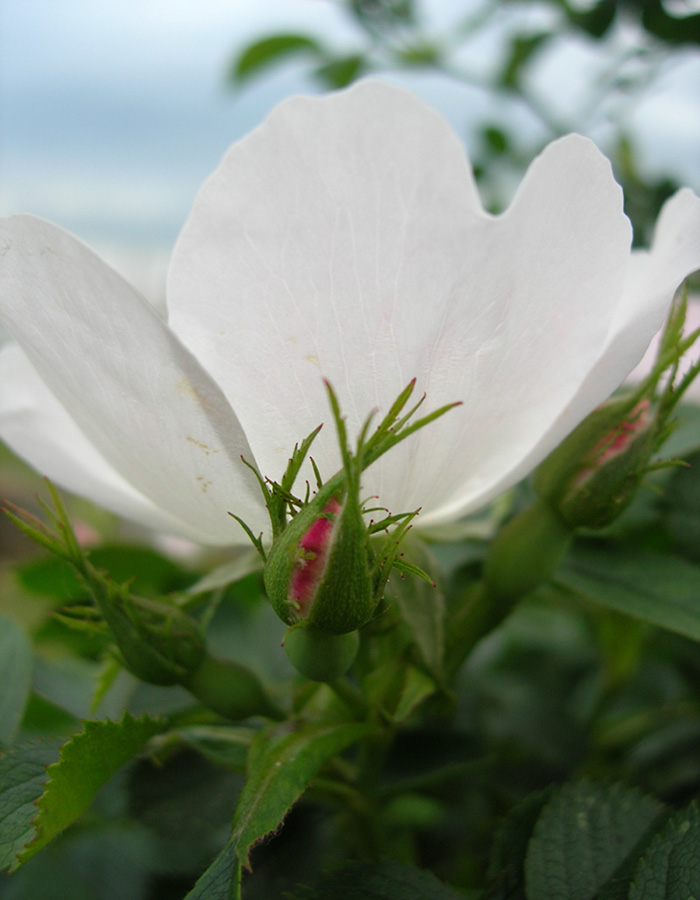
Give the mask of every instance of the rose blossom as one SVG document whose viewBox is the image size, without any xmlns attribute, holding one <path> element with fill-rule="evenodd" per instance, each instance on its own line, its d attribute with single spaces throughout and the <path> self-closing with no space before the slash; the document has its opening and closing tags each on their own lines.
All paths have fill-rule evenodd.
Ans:
<svg viewBox="0 0 700 900">
<path fill-rule="evenodd" d="M 532 163 L 509 209 L 496 217 L 483 210 L 463 146 L 438 114 L 402 89 L 368 81 L 321 99 L 298 97 L 283 102 L 263 125 L 233 147 L 201 190 L 174 251 L 167 284 L 168 320 L 164 322 L 122 278 L 68 233 L 29 216 L 10 217 L 0 224 L 0 322 L 15 338 L 0 354 L 0 435 L 14 451 L 58 484 L 150 526 L 212 544 L 247 543 L 246 535 L 227 514 L 233 510 L 257 533 L 267 527 L 262 495 L 241 454 L 267 476 L 279 479 L 293 446 L 329 415 L 322 377 L 332 382 L 353 436 L 373 407 L 384 412 L 412 377 L 427 396 L 426 411 L 457 400 L 463 403 L 386 455 L 363 475 L 363 488 L 396 513 L 422 506 L 419 524 L 443 523 L 476 509 L 529 473 L 583 417 L 608 397 L 639 360 L 662 321 L 679 281 L 700 265 L 700 199 L 683 189 L 664 205 L 651 251 L 631 252 L 631 231 L 609 163 L 589 140 L 573 134 L 554 142 Z M 326 427 L 314 443 L 313 458 L 326 479 L 341 466 L 333 428 Z"/>
</svg>

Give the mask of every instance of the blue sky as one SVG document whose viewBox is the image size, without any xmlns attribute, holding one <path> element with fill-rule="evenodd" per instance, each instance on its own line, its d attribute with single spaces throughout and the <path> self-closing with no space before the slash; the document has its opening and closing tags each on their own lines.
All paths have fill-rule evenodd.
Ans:
<svg viewBox="0 0 700 900">
<path fill-rule="evenodd" d="M 224 72 L 233 52 L 253 38 L 273 30 L 308 30 L 350 48 L 358 38 L 331 0 L 2 0 L 0 7 L 0 213 L 30 212 L 49 218 L 96 245 L 164 253 L 173 242 L 199 185 L 216 164 L 228 145 L 254 127 L 277 101 L 292 92 L 314 90 L 299 67 L 272 74 L 235 97 L 223 87 Z M 644 138 L 645 163 L 653 170 L 675 165 L 696 190 L 700 189 L 700 55 L 691 53 L 634 118 Z M 409 84 L 442 110 L 464 134 L 464 119 L 481 115 L 486 97 L 434 78 L 415 76 Z M 566 54 L 548 60 L 540 72 L 541 87 L 557 84 L 555 102 L 568 103 L 567 83 L 572 90 L 592 66 L 590 49 L 579 45 Z M 436 18 L 448 16 L 456 0 L 426 0 Z M 489 65 L 488 41 L 471 53 L 477 64 Z"/>
</svg>

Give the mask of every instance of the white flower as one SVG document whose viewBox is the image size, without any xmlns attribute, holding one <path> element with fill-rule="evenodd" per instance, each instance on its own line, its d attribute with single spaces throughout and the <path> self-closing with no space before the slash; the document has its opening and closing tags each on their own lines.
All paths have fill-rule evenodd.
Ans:
<svg viewBox="0 0 700 900">
<path fill-rule="evenodd" d="M 371 81 L 320 99 L 296 97 L 281 104 L 261 127 L 233 147 L 201 191 L 174 252 L 169 274 L 167 324 L 110 268 L 72 237 L 46 222 L 19 215 L 0 225 L 0 320 L 16 341 L 0 352 L 0 435 L 17 453 L 60 485 L 151 526 L 213 544 L 245 543 L 248 539 L 227 513 L 233 510 L 257 533 L 267 525 L 260 491 L 241 454 L 272 478 L 280 478 L 293 445 L 329 416 L 322 375 L 333 384 L 353 435 L 373 407 L 384 411 L 412 377 L 427 396 L 426 411 L 459 399 L 464 403 L 396 448 L 364 474 L 363 488 L 397 513 L 422 506 L 422 523 L 449 521 L 481 506 L 528 473 L 580 420 L 611 393 L 635 365 L 661 323 L 677 284 L 700 264 L 700 200 L 684 189 L 664 206 L 651 252 L 630 252 L 630 226 L 608 163 L 591 142 L 575 134 L 554 142 L 534 161 L 508 211 L 496 217 L 483 211 L 463 147 L 441 117 L 403 90 Z M 312 450 L 325 478 L 341 466 L 333 426 L 323 429 Z"/>
</svg>

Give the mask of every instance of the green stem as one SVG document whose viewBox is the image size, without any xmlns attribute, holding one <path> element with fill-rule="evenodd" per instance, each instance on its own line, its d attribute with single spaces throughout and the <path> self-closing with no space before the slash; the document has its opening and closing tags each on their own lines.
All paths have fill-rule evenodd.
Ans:
<svg viewBox="0 0 700 900">
<path fill-rule="evenodd" d="M 425 774 L 404 779 L 383 789 L 381 795 L 384 800 L 405 793 L 416 793 L 440 786 L 445 783 L 461 777 L 485 771 L 492 767 L 497 761 L 495 756 L 446 765 Z"/>
<path fill-rule="evenodd" d="M 240 861 L 237 859 L 235 864 L 230 887 L 230 900 L 242 900 L 242 869 Z"/>
<path fill-rule="evenodd" d="M 363 720 L 367 717 L 368 707 L 366 702 L 360 691 L 349 682 L 346 677 L 340 677 L 328 682 L 328 686 L 345 704 L 355 716 L 358 720 Z"/>
<path fill-rule="evenodd" d="M 206 653 L 198 667 L 180 683 L 207 707 L 232 720 L 236 721 L 258 715 L 277 720 L 284 720 L 285 714 L 273 702 L 255 674 L 245 667 L 235 662 L 220 659 Z"/>
<path fill-rule="evenodd" d="M 492 542 L 484 562 L 483 580 L 469 586 L 459 599 L 459 604 L 451 614 L 447 658 L 448 671 L 455 672 L 481 639 L 503 622 L 522 597 L 549 580 L 564 557 L 573 538 L 574 530 L 543 500 L 538 498 L 531 505 L 508 522 Z"/>
</svg>

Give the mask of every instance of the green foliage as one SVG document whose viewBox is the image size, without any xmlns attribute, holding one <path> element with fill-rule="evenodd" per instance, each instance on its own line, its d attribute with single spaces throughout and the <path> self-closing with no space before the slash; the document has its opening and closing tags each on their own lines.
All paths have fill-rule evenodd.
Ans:
<svg viewBox="0 0 700 900">
<path fill-rule="evenodd" d="M 240 870 L 234 842 L 229 841 L 214 861 L 197 881 L 196 885 L 186 896 L 183 900 L 229 900 L 233 897 L 232 890 L 232 879 L 239 879 Z"/>
<path fill-rule="evenodd" d="M 315 684 L 293 672 L 281 647 L 284 630 L 264 596 L 260 573 L 269 548 L 249 531 L 255 549 L 197 573 L 151 549 L 110 543 L 86 550 L 79 545 L 57 494 L 46 525 L 31 516 L 14 516 L 21 529 L 54 555 L 22 562 L 8 583 L 20 591 L 0 625 L 0 865 L 17 871 L 0 884 L 0 900 L 176 900 L 326 900 L 683 900 L 700 895 L 700 694 L 700 412 L 675 408 L 680 424 L 666 443 L 666 453 L 690 464 L 648 475 L 656 493 L 642 490 L 613 525 L 584 533 L 545 527 L 528 486 L 517 487 L 483 518 L 436 529 L 431 548 L 408 536 L 387 585 L 381 587 L 369 621 L 352 636 L 360 648 L 348 678 Z M 287 63 L 306 68 L 322 89 L 339 89 L 370 73 L 434 74 L 480 96 L 486 112 L 467 137 L 485 205 L 495 212 L 505 207 L 512 185 L 547 141 L 568 130 L 611 135 L 608 147 L 639 245 L 649 243 L 659 207 L 675 188 L 674 173 L 651 176 L 638 162 L 628 113 L 674 60 L 668 49 L 700 43 L 700 13 L 678 18 L 664 0 L 575 2 L 571 0 L 520 0 L 514 3 L 455 4 L 451 23 L 433 27 L 420 0 L 338 0 L 352 27 L 353 43 L 335 46 L 307 33 L 270 34 L 244 48 L 230 66 L 228 81 L 237 91 Z M 537 86 L 543 65 L 572 40 L 608 41 L 609 65 L 589 86 L 578 109 L 552 108 Z M 408 386 L 377 430 L 366 428 L 351 462 L 340 411 L 333 406 L 347 470 L 319 490 L 342 494 L 368 463 L 445 409 L 407 426 Z M 260 481 L 277 539 L 306 503 L 291 493 L 316 432 L 296 447 L 280 485 Z M 152 652 L 174 666 L 173 687 L 139 683 Z M 491 71 L 473 68 L 472 48 L 484 40 L 499 42 Z M 132 675 L 108 653 L 127 634 Z M 390 519 L 369 528 L 369 548 L 377 550 Z M 109 623 L 90 606 L 91 597 L 121 614 Z M 115 718 L 84 722 L 93 695 L 99 715 Z M 171 660 L 181 625 L 186 646 Z M 518 132 L 523 111 L 536 126 Z"/>
<path fill-rule="evenodd" d="M 614 610 L 662 627 L 696 640 L 700 640 L 700 568 L 673 555 L 632 548 L 618 547 L 590 542 L 577 547 L 556 575 L 556 582 L 579 595 Z"/>
<path fill-rule="evenodd" d="M 336 872 L 325 876 L 312 888 L 300 888 L 289 896 L 289 900 L 326 900 L 331 897 L 335 900 L 460 900 L 464 895 L 456 893 L 444 885 L 430 873 L 415 867 L 392 861 L 370 863 L 357 863 L 345 866 Z"/>
<path fill-rule="evenodd" d="M 257 41 L 247 47 L 236 60 L 230 69 L 229 77 L 234 84 L 239 84 L 258 74 L 262 71 L 282 62 L 293 56 L 305 55 L 318 58 L 323 56 L 323 48 L 317 41 L 307 35 L 297 34 L 277 34 Z"/>
<path fill-rule="evenodd" d="M 270 67 L 292 59 L 308 61 L 308 73 L 324 91 L 341 88 L 366 75 L 413 70 L 418 68 L 466 86 L 465 104 L 474 91 L 482 95 L 489 113 L 489 123 L 475 123 L 467 141 L 487 209 L 500 212 L 509 200 L 509 187 L 548 140 L 567 132 L 599 133 L 601 124 L 611 133 L 606 149 L 625 192 L 626 211 L 634 223 L 636 244 L 649 244 L 659 207 L 678 185 L 672 173 L 655 176 L 640 172 L 632 139 L 631 113 L 667 68 L 681 58 L 668 52 L 679 46 L 700 44 L 700 12 L 681 15 L 660 0 L 599 0 L 583 3 L 572 0 L 523 0 L 507 3 L 453 3 L 451 20 L 436 24 L 429 0 L 339 0 L 334 4 L 359 36 L 346 46 L 333 47 L 308 34 L 272 34 L 243 47 L 231 64 L 228 81 L 237 87 L 265 74 Z M 586 79 L 585 89 L 569 108 L 553 99 L 554 93 L 535 86 L 549 55 L 561 54 L 580 39 L 604 45 L 609 58 L 598 74 Z M 484 130 L 490 128 L 493 136 L 511 131 L 514 120 L 524 107 L 541 128 L 536 137 L 522 135 L 492 144 Z M 484 39 L 499 62 L 487 73 L 473 62 L 473 49 Z"/>
<path fill-rule="evenodd" d="M 509 48 L 505 64 L 500 76 L 500 85 L 505 88 L 512 89 L 517 89 L 525 70 L 533 61 L 537 53 L 545 47 L 551 35 L 547 32 L 538 32 L 533 34 L 523 35 L 518 35 L 513 39 Z"/>
<path fill-rule="evenodd" d="M 33 744 L 18 748 L 1 761 L 0 789 L 4 798 L 3 808 L 8 810 L 2 821 L 3 841 L 9 849 L 2 858 L 6 866 L 15 855 L 13 867 L 27 860 L 63 831 L 87 809 L 99 788 L 126 762 L 142 749 L 145 743 L 163 728 L 163 721 L 146 718 L 136 719 L 125 713 L 121 722 L 97 721 L 84 723 L 83 731 L 61 747 L 59 760 L 46 767 L 45 745 Z"/>
<path fill-rule="evenodd" d="M 629 900 L 687 900 L 700 894 L 700 816 L 697 805 L 693 804 L 689 809 L 682 811 L 671 818 L 665 827 L 650 844 L 636 871 L 629 895 Z"/>
<path fill-rule="evenodd" d="M 600 787 L 585 781 L 566 786 L 546 804 L 539 817 L 528 847 L 526 866 L 526 893 L 529 900 L 594 900 L 618 873 L 660 814 L 661 804 L 635 790 L 626 789 L 619 785 Z"/>
<path fill-rule="evenodd" d="M 314 75 L 324 88 L 330 90 L 340 89 L 347 86 L 362 76 L 367 70 L 366 58 L 361 54 L 352 54 L 347 56 L 336 58 L 317 67 L 314 71 Z"/>
<path fill-rule="evenodd" d="M 0 695 L 0 749 L 11 747 L 15 740 L 26 705 L 29 699 L 33 658 L 31 644 L 27 635 L 20 625 L 0 614 L 0 684 L 2 688 Z"/>
<path fill-rule="evenodd" d="M 330 725 L 312 723 L 290 731 L 289 725 L 273 726 L 261 732 L 251 746 L 248 776 L 236 808 L 232 836 L 238 857 L 246 868 L 250 865 L 250 851 L 256 843 L 279 828 L 284 818 L 311 780 L 328 760 L 373 731 L 372 726 L 359 723 L 345 723 Z"/>
<path fill-rule="evenodd" d="M 444 674 L 445 632 L 445 597 L 442 588 L 438 583 L 438 564 L 429 547 L 418 539 L 409 536 L 404 545 L 405 554 L 425 572 L 429 573 L 431 581 L 412 575 L 395 574 L 385 589 L 385 596 L 396 608 L 404 625 L 417 649 L 424 667 L 438 680 L 442 679 Z"/>
<path fill-rule="evenodd" d="M 17 856 L 35 836 L 33 821 L 36 815 L 36 800 L 42 793 L 47 778 L 46 767 L 56 758 L 61 740 L 35 742 L 15 748 L 0 759 L 0 868 L 15 868 L 19 863 Z"/>
</svg>

